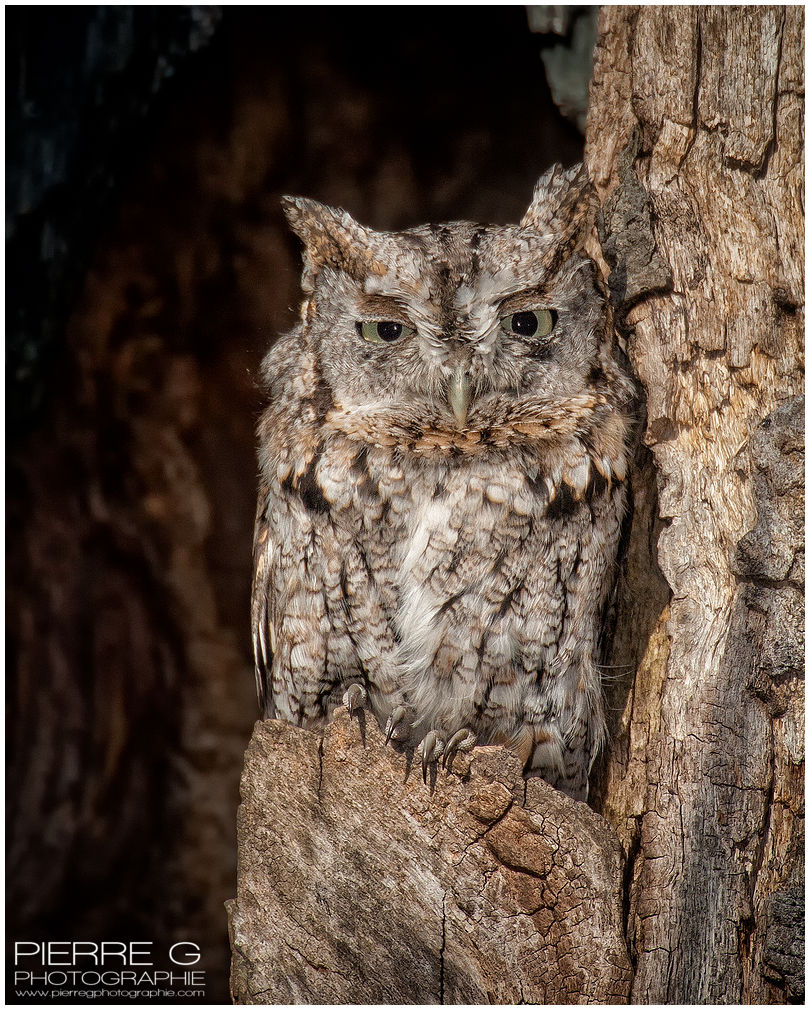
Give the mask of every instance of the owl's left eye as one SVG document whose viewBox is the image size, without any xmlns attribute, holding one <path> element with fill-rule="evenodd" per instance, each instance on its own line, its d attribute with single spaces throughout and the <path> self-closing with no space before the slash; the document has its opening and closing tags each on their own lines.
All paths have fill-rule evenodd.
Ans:
<svg viewBox="0 0 810 1010">
<path fill-rule="evenodd" d="M 357 323 L 358 332 L 365 341 L 376 344 L 391 343 L 411 334 L 415 331 L 401 323 L 393 321 L 367 321 Z"/>
<path fill-rule="evenodd" d="M 557 320 L 557 313 L 552 309 L 540 308 L 542 309 L 522 311 L 502 317 L 500 321 L 502 327 L 505 332 L 526 338 L 543 338 L 549 336 L 553 330 Z"/>
</svg>

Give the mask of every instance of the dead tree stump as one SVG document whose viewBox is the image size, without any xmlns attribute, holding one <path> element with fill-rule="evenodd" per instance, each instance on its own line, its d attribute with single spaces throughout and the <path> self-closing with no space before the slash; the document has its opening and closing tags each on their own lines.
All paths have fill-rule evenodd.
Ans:
<svg viewBox="0 0 810 1010">
<path fill-rule="evenodd" d="M 612 831 L 598 814 L 536 779 L 524 781 L 518 760 L 503 748 L 485 747 L 455 758 L 451 772 L 440 771 L 423 784 L 419 763 L 387 746 L 373 717 L 350 720 L 342 708 L 322 736 L 275 721 L 257 723 L 247 754 L 238 822 L 238 892 L 229 909 L 233 950 L 232 993 L 236 1003 L 564 1003 L 622 1003 L 627 1001 L 632 973 L 623 937 L 622 851 Z"/>
</svg>

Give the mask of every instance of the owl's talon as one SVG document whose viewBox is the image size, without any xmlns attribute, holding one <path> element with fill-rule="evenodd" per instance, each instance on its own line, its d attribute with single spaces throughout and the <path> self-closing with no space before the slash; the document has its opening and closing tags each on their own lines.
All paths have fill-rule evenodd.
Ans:
<svg viewBox="0 0 810 1010">
<path fill-rule="evenodd" d="M 470 750 L 475 746 L 476 738 L 474 733 L 469 728 L 465 727 L 456 732 L 447 743 L 442 758 L 442 767 L 447 768 L 452 762 L 453 756 L 457 753 L 463 753 Z"/>
<path fill-rule="evenodd" d="M 363 686 L 358 683 L 353 683 L 346 691 L 343 696 L 343 705 L 347 708 L 350 719 L 356 710 L 364 709 L 367 701 L 367 693 Z"/>
<path fill-rule="evenodd" d="M 430 763 L 438 760 L 442 753 L 445 745 L 444 741 L 436 732 L 431 730 L 425 736 L 420 746 L 421 752 L 421 760 L 423 776 L 423 782 L 427 782 L 427 768 Z"/>
<path fill-rule="evenodd" d="M 399 704 L 391 713 L 386 724 L 385 735 L 385 743 L 389 743 L 394 733 L 407 717 L 408 711 L 405 706 Z"/>
</svg>

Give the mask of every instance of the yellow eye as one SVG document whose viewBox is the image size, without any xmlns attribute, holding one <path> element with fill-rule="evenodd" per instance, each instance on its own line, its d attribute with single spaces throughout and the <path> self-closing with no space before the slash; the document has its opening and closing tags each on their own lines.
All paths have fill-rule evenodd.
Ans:
<svg viewBox="0 0 810 1010">
<path fill-rule="evenodd" d="M 557 313 L 552 309 L 541 308 L 536 310 L 522 311 L 501 318 L 501 327 L 505 332 L 529 339 L 537 339 L 549 336 L 553 330 L 557 320 Z"/>
<path fill-rule="evenodd" d="M 408 327 L 401 323 L 393 321 L 367 321 L 357 323 L 358 332 L 365 341 L 376 344 L 390 343 L 410 335 L 414 332 L 413 328 Z"/>
</svg>

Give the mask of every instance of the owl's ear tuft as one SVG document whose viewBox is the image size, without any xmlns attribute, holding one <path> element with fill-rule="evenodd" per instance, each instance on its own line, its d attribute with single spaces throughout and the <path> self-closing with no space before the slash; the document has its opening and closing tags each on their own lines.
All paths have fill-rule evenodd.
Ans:
<svg viewBox="0 0 810 1010">
<path fill-rule="evenodd" d="M 315 278 L 326 265 L 343 271 L 361 281 L 370 273 L 385 273 L 385 268 L 374 255 L 375 233 L 356 222 L 346 211 L 330 207 L 308 198 L 284 196 L 281 201 L 283 210 L 292 229 L 304 244 L 304 274 L 302 282 L 305 290 L 312 290 Z"/>
<path fill-rule="evenodd" d="M 318 242 L 319 238 L 333 234 L 338 237 L 341 230 L 347 233 L 345 238 L 350 239 L 349 232 L 360 227 L 346 211 L 328 206 L 310 198 L 293 196 L 282 196 L 281 201 L 282 208 L 292 229 L 307 246 Z"/>
<path fill-rule="evenodd" d="M 555 164 L 541 176 L 536 185 L 532 200 L 521 222 L 521 226 L 558 239 L 561 245 L 574 249 L 584 240 L 594 221 L 599 208 L 598 198 L 584 165 L 580 164 L 565 170 L 561 165 Z"/>
</svg>

